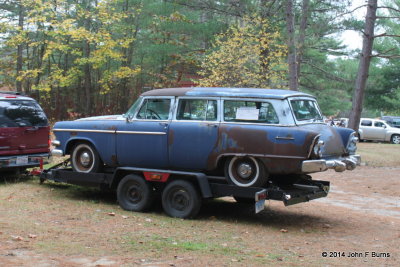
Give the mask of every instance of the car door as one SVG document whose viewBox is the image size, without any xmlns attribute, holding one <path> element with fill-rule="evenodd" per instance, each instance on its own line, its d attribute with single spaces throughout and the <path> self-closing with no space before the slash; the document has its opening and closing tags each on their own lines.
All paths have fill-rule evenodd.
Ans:
<svg viewBox="0 0 400 267">
<path fill-rule="evenodd" d="M 373 134 L 374 139 L 376 140 L 385 141 L 386 133 L 387 130 L 386 129 L 387 126 L 382 122 L 378 121 L 374 121 Z"/>
<path fill-rule="evenodd" d="M 362 120 L 360 124 L 360 129 L 362 129 L 362 139 L 369 140 L 373 140 L 373 135 L 374 137 L 373 130 L 373 124 L 372 120 Z"/>
<path fill-rule="evenodd" d="M 116 151 L 118 164 L 121 166 L 129 166 L 155 168 L 164 168 L 168 167 L 168 132 L 170 121 L 171 111 L 174 101 L 174 97 L 146 97 L 142 99 L 140 107 L 133 118 L 129 118 L 125 122 L 118 125 L 116 131 Z"/>
<path fill-rule="evenodd" d="M 205 170 L 209 165 L 209 159 L 217 144 L 219 124 L 219 114 L 218 110 L 219 102 L 219 98 L 194 98 L 180 97 L 178 101 L 174 119 L 171 123 L 169 130 L 169 155 L 170 165 L 172 168 L 196 170 Z"/>
</svg>

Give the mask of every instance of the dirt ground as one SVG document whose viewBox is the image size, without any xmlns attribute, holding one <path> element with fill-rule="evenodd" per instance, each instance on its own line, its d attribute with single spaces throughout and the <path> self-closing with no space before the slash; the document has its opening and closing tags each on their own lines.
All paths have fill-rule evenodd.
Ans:
<svg viewBox="0 0 400 267">
<path fill-rule="evenodd" d="M 268 265 L 291 266 L 400 266 L 400 168 L 362 166 L 352 172 L 338 173 L 331 171 L 313 175 L 313 179 L 331 181 L 331 191 L 328 197 L 284 208 L 282 203 L 271 201 L 263 212 L 255 215 L 249 206 L 236 203 L 230 198 L 205 202 L 197 220 L 181 220 L 167 217 L 158 205 L 151 213 L 132 213 L 121 210 L 116 203 L 115 195 L 90 189 L 52 183 L 39 184 L 37 178 L 19 182 L 4 182 L 0 184 L 0 266 L 264 266 Z"/>
</svg>

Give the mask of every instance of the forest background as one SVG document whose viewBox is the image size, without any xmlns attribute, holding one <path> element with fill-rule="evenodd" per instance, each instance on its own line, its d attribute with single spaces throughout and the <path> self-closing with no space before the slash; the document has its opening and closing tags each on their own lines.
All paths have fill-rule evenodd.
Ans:
<svg viewBox="0 0 400 267">
<path fill-rule="evenodd" d="M 339 0 L 165 0 L 0 0 L 0 87 L 19 91 L 37 98 L 51 120 L 63 120 L 92 115 L 123 114 L 142 92 L 152 89 L 190 85 L 244 87 L 283 88 L 293 88 L 291 77 L 296 76 L 298 90 L 316 95 L 325 116 L 349 117 L 361 52 L 357 49 L 352 50 L 344 45 L 338 36 L 346 30 L 363 31 L 365 20 L 351 15 L 361 7 L 352 6 L 351 1 Z M 379 33 L 374 40 L 362 116 L 400 115 L 399 63 L 400 47 L 400 0 L 382 1 L 378 7 L 375 28 Z"/>
</svg>

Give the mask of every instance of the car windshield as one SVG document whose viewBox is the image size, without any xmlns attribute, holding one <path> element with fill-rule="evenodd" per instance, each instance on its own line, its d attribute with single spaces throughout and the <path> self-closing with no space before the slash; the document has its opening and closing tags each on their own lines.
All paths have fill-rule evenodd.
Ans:
<svg viewBox="0 0 400 267">
<path fill-rule="evenodd" d="M 123 116 L 123 117 L 128 118 L 133 118 L 137 109 L 141 102 L 142 98 L 143 97 L 139 97 L 129 109 Z"/>
<path fill-rule="evenodd" d="M 43 111 L 40 107 L 35 101 L 27 100 L 2 100 L 0 103 L 0 127 L 20 127 L 43 126 L 47 126 L 48 122 L 47 118 Z"/>
<path fill-rule="evenodd" d="M 296 120 L 301 121 L 309 120 L 318 121 L 322 121 L 322 117 L 320 113 L 317 105 L 315 101 L 311 100 L 306 100 L 302 99 L 304 100 L 291 100 L 291 105 L 293 109 L 294 114 L 296 118 Z"/>
</svg>

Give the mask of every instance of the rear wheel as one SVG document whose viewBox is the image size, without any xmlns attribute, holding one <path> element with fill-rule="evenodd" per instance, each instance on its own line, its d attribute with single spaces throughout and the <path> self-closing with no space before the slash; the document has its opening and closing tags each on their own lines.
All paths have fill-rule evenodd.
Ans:
<svg viewBox="0 0 400 267">
<path fill-rule="evenodd" d="M 96 149 L 93 146 L 86 143 L 78 143 L 73 149 L 71 155 L 71 164 L 74 171 L 78 172 L 89 173 L 93 173 L 100 172 L 103 164 Z"/>
<path fill-rule="evenodd" d="M 124 210 L 135 211 L 139 212 L 148 210 L 152 204 L 154 200 L 154 196 L 153 189 L 150 183 L 146 181 L 140 176 L 131 174 L 124 177 L 119 184 L 117 190 L 117 197 L 119 204 Z"/>
<path fill-rule="evenodd" d="M 249 187 L 254 186 L 254 187 L 266 185 L 267 177 L 264 165 L 253 157 L 234 157 L 225 163 L 225 175 L 227 179 L 230 184 L 234 184 L 241 187 Z"/>
<path fill-rule="evenodd" d="M 400 135 L 395 134 L 391 136 L 391 143 L 396 144 L 400 144 Z"/>
<path fill-rule="evenodd" d="M 198 213 L 200 209 L 201 205 L 201 198 L 198 192 L 191 182 L 183 180 L 175 180 L 168 184 L 163 191 L 162 196 L 162 205 L 165 213 L 172 217 L 183 218 L 191 218 L 195 217 Z"/>
</svg>

